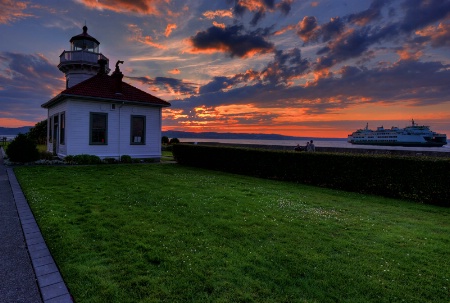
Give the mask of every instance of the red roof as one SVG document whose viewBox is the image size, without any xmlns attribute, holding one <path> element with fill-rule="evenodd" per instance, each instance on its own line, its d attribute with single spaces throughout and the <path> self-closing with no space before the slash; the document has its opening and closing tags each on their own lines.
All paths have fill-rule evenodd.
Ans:
<svg viewBox="0 0 450 303">
<path fill-rule="evenodd" d="M 166 107 L 170 106 L 170 103 L 143 91 L 127 83 L 123 82 L 116 77 L 105 74 L 98 74 L 90 78 L 61 92 L 61 93 L 47 102 L 41 105 L 41 107 L 47 108 L 67 98 L 78 98 L 101 101 L 117 102 L 118 101 L 129 103 L 139 103 L 143 105 L 148 105 Z M 120 93 L 117 92 L 117 82 L 120 81 L 121 85 Z"/>
</svg>

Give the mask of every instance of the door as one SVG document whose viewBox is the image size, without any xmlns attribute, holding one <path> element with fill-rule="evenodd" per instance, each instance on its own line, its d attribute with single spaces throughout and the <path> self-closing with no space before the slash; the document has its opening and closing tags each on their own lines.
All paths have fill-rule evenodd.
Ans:
<svg viewBox="0 0 450 303">
<path fill-rule="evenodd" d="M 56 155 L 58 154 L 59 150 L 59 116 L 57 115 L 56 114 L 53 118 L 53 154 Z"/>
</svg>

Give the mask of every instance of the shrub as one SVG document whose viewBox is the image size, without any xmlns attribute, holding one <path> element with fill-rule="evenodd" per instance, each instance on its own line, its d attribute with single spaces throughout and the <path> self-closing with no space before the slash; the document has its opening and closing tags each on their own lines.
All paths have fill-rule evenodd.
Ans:
<svg viewBox="0 0 450 303">
<path fill-rule="evenodd" d="M 120 159 L 121 162 L 124 163 L 132 163 L 132 160 L 131 156 L 127 155 L 122 155 Z"/>
<path fill-rule="evenodd" d="M 103 162 L 109 164 L 113 164 L 117 163 L 117 160 L 114 158 L 105 158 L 104 157 Z"/>
<path fill-rule="evenodd" d="M 29 162 L 33 162 L 39 159 L 39 154 L 36 143 L 35 141 L 30 139 L 24 134 L 20 134 L 7 146 L 6 152 L 11 162 L 22 162 L 20 163 Z"/>
<path fill-rule="evenodd" d="M 167 136 L 163 136 L 161 139 L 161 143 L 164 144 L 168 144 L 169 142 L 169 138 Z"/>
<path fill-rule="evenodd" d="M 171 138 L 169 142 L 169 144 L 175 144 L 180 143 L 180 140 L 177 138 Z"/>
<path fill-rule="evenodd" d="M 39 159 L 44 160 L 53 160 L 53 153 L 48 151 L 39 151 Z"/>
<path fill-rule="evenodd" d="M 97 156 L 96 155 L 80 154 L 81 155 L 77 155 L 73 156 L 73 161 L 77 164 L 82 165 L 101 164 L 102 162 L 102 160 Z"/>
<path fill-rule="evenodd" d="M 64 160 L 67 164 L 74 164 L 74 157 L 73 155 L 69 155 L 65 157 Z"/>
</svg>

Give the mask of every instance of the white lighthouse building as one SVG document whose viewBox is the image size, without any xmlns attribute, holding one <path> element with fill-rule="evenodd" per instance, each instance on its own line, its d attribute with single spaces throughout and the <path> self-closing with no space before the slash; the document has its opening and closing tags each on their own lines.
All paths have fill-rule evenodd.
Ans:
<svg viewBox="0 0 450 303">
<path fill-rule="evenodd" d="M 85 80 L 90 78 L 98 73 L 100 69 L 100 65 L 97 60 L 103 59 L 106 60 L 106 73 L 109 73 L 109 59 L 99 52 L 99 48 L 100 42 L 96 39 L 87 33 L 88 28 L 85 25 L 81 34 L 74 36 L 70 39 L 70 51 L 64 51 L 60 56 L 60 62 L 58 66 L 59 70 L 65 73 L 66 81 L 66 88 L 69 88 Z"/>
<path fill-rule="evenodd" d="M 71 50 L 62 52 L 58 68 L 66 75 L 66 89 L 42 105 L 48 112 L 48 136 L 47 150 L 61 158 L 83 154 L 96 155 L 102 158 L 112 158 L 119 159 L 124 155 L 140 159 L 152 159 L 159 160 L 161 156 L 161 137 L 162 109 L 171 105 L 163 100 L 122 81 L 124 76 L 119 67 L 124 61 L 117 61 L 114 72 L 109 76 L 109 60 L 99 52 L 99 42 L 87 33 L 87 27 L 83 26 L 83 33 L 70 38 Z"/>
</svg>

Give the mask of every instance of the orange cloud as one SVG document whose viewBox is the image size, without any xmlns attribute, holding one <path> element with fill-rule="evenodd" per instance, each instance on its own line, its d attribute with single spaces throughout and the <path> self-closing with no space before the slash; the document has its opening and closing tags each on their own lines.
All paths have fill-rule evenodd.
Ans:
<svg viewBox="0 0 450 303">
<path fill-rule="evenodd" d="M 311 4 L 312 7 L 317 7 L 319 4 L 319 2 L 317 1 L 313 1 Z"/>
<path fill-rule="evenodd" d="M 143 15 L 161 15 L 159 5 L 168 2 L 164 0 L 144 0 L 138 1 L 116 0 L 101 1 L 95 0 L 75 0 L 78 2 L 87 7 L 92 9 L 103 10 L 108 10 L 113 11 L 119 13 L 133 13 Z"/>
<path fill-rule="evenodd" d="M 180 74 L 180 70 L 178 69 L 174 69 L 167 72 L 170 74 Z"/>
<path fill-rule="evenodd" d="M 0 24 L 7 24 L 25 18 L 33 16 L 33 15 L 24 12 L 24 10 L 28 8 L 27 7 L 29 2 L 25 2 L 8 0 L 4 0 L 0 1 Z"/>
<path fill-rule="evenodd" d="M 444 46 L 450 46 L 450 23 L 441 23 L 437 26 L 429 26 L 421 30 L 416 31 L 416 34 L 423 37 L 428 37 L 431 41 L 431 45 L 435 47 Z"/>
<path fill-rule="evenodd" d="M 423 53 L 423 51 L 419 50 L 412 48 L 414 49 L 406 48 L 406 47 L 396 51 L 396 52 L 399 56 L 401 60 L 418 60 L 422 57 Z"/>
<path fill-rule="evenodd" d="M 177 25 L 175 24 L 168 24 L 165 31 L 165 36 L 168 37 L 169 37 L 172 31 L 177 28 Z"/>
<path fill-rule="evenodd" d="M 161 49 L 166 49 L 166 46 L 163 45 L 158 43 L 154 42 L 152 37 L 148 36 L 144 36 L 141 28 L 134 24 L 128 24 L 128 28 L 132 33 L 131 41 L 135 41 L 146 45 Z"/>
<path fill-rule="evenodd" d="M 215 21 L 213 23 L 214 26 L 225 29 L 226 25 L 223 23 L 219 23 Z"/>
<path fill-rule="evenodd" d="M 296 25 L 289 25 L 279 30 L 274 33 L 275 37 L 277 35 L 285 34 L 284 33 L 288 31 L 293 30 L 296 28 Z"/>
<path fill-rule="evenodd" d="M 260 11 L 258 10 L 265 8 L 264 3 L 262 3 L 262 0 L 238 0 L 238 4 L 243 7 L 245 7 L 250 11 Z"/>
<path fill-rule="evenodd" d="M 162 111 L 162 115 L 163 119 L 170 119 L 175 120 L 183 118 L 188 118 L 189 116 L 185 114 L 183 114 L 183 110 L 179 110 L 167 108 Z"/>
<path fill-rule="evenodd" d="M 233 16 L 233 14 L 231 10 L 218 10 L 214 11 L 208 11 L 203 13 L 203 16 L 207 18 L 208 19 L 213 19 L 217 17 L 223 18 L 225 17 L 232 18 Z"/>
</svg>

